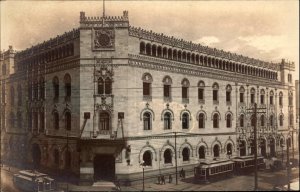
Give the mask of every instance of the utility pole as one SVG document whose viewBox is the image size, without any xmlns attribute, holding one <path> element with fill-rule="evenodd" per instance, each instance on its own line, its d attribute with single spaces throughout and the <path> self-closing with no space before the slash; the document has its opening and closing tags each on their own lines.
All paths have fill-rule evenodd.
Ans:
<svg viewBox="0 0 300 192">
<path fill-rule="evenodd" d="M 247 109 L 248 111 L 251 110 L 251 111 L 253 110 L 254 111 L 249 113 L 254 113 L 253 117 L 254 119 L 253 133 L 254 135 L 254 159 L 255 165 L 254 165 L 255 167 L 254 174 L 255 172 L 254 177 L 255 177 L 254 180 L 254 191 L 257 191 L 258 189 L 258 181 L 257 164 L 257 150 L 258 152 L 257 148 L 258 144 L 257 146 L 257 113 L 266 113 L 264 112 L 257 112 L 258 109 L 267 109 L 265 108 L 257 108 L 257 103 L 254 103 L 254 109 Z"/>
<path fill-rule="evenodd" d="M 254 190 L 257 191 L 258 187 L 257 172 L 257 105 L 258 104 L 254 103 L 254 122 L 255 120 L 254 127 L 254 143 L 255 147 L 254 150 L 255 148 L 254 152 L 255 164 L 255 181 Z"/>
<path fill-rule="evenodd" d="M 177 170 L 177 151 L 176 140 L 177 132 L 175 132 L 175 169 L 176 181 L 176 185 L 178 185 L 178 181 Z"/>
<path fill-rule="evenodd" d="M 289 150 L 289 141 L 288 139 L 286 143 L 287 145 L 287 177 L 288 187 L 288 191 L 290 191 L 290 165 Z"/>
</svg>

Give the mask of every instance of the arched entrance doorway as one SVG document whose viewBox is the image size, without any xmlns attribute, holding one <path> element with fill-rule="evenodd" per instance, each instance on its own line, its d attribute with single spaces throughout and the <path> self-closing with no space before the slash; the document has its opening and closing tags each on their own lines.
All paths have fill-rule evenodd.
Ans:
<svg viewBox="0 0 300 192">
<path fill-rule="evenodd" d="M 274 138 L 270 138 L 270 153 L 271 157 L 275 157 L 276 156 L 275 147 L 275 142 Z"/>
<path fill-rule="evenodd" d="M 265 139 L 261 139 L 260 141 L 261 155 L 265 157 L 266 157 L 266 140 Z"/>
<path fill-rule="evenodd" d="M 31 150 L 32 154 L 33 164 L 34 169 L 35 169 L 39 168 L 41 159 L 41 153 L 40 148 L 38 144 L 34 143 L 33 145 L 32 143 L 32 152 Z"/>
<path fill-rule="evenodd" d="M 94 179 L 96 180 L 100 180 L 113 181 L 115 177 L 115 158 L 113 155 L 107 154 L 96 154 L 94 158 Z"/>
<path fill-rule="evenodd" d="M 245 156 L 246 154 L 246 142 L 244 140 L 240 140 L 240 147 L 239 145 L 240 151 L 240 156 Z"/>
</svg>

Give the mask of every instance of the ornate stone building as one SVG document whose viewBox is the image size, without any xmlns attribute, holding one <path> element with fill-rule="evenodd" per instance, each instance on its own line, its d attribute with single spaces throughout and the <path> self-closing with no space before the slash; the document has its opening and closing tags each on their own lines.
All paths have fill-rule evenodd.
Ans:
<svg viewBox="0 0 300 192">
<path fill-rule="evenodd" d="M 256 102 L 260 112 L 257 117 L 258 139 L 258 154 L 266 157 L 281 154 L 286 141 L 297 149 L 299 136 L 295 124 L 295 87 L 293 81 L 295 65 L 284 60 L 280 63 L 271 63 L 220 50 L 135 27 L 129 25 L 128 11 L 124 11 L 122 16 L 114 17 L 87 17 L 84 12 L 80 12 L 80 27 L 64 34 L 17 53 L 11 48 L 1 54 L 1 142 L 2 162 L 9 163 L 33 164 L 37 168 L 58 173 L 71 173 L 77 177 L 81 184 L 89 184 L 98 179 L 112 180 L 116 177 L 125 183 L 140 181 L 142 173 L 141 163 L 145 163 L 145 179 L 155 179 L 159 173 L 174 174 L 176 165 L 179 171 L 182 167 L 189 174 L 193 174 L 193 168 L 203 161 L 212 162 L 236 157 L 253 155 L 253 127 L 256 122 L 253 113 L 253 107 Z M 20 162 L 21 156 L 26 157 L 26 162 Z"/>
</svg>

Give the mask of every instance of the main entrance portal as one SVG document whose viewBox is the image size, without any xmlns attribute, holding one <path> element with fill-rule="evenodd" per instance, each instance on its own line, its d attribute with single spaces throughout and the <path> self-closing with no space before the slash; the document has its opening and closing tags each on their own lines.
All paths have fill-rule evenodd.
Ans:
<svg viewBox="0 0 300 192">
<path fill-rule="evenodd" d="M 99 154 L 94 157 L 94 179 L 97 180 L 102 180 L 113 181 L 115 177 L 115 158 L 113 155 L 103 154 Z"/>
</svg>

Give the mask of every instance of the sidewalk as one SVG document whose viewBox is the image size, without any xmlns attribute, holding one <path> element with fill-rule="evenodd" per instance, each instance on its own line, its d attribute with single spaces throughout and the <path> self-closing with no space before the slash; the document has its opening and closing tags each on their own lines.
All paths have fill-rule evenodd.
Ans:
<svg viewBox="0 0 300 192">
<path fill-rule="evenodd" d="M 230 178 L 207 184 L 197 184 L 193 183 L 193 177 L 178 181 L 178 185 L 175 184 L 175 180 L 173 183 L 166 183 L 165 185 L 161 185 L 153 183 L 149 183 L 145 184 L 145 191 L 254 191 L 254 174 L 249 174 L 251 175 L 235 176 Z M 286 170 L 281 170 L 276 172 L 272 172 L 268 170 L 258 171 L 258 190 L 269 191 L 273 189 L 275 185 L 285 185 L 287 181 L 286 174 Z M 125 186 L 121 187 L 122 191 L 141 191 L 143 188 L 142 184 L 137 185 L 125 187 Z M 299 178 L 299 168 L 293 168 L 291 172 L 291 178 Z"/>
</svg>

